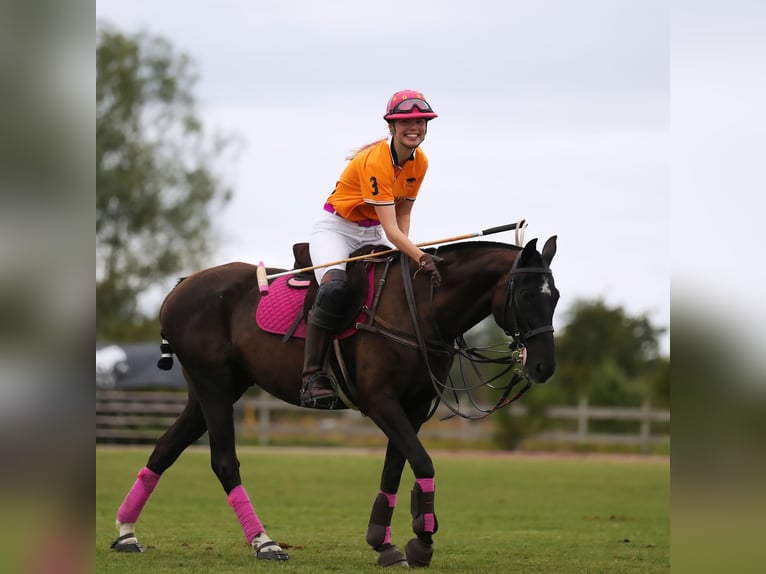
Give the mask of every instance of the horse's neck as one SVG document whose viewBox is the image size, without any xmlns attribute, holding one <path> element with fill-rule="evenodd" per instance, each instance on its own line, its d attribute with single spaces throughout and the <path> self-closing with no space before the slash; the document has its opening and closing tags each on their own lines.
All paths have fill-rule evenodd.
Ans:
<svg viewBox="0 0 766 574">
<path fill-rule="evenodd" d="M 458 253 L 457 260 L 450 262 L 450 280 L 443 290 L 437 293 L 434 310 L 436 318 L 445 337 L 450 339 L 463 334 L 491 314 L 493 297 L 499 281 L 505 277 L 509 271 L 516 253 L 512 251 L 498 250 L 478 249 L 474 252 Z"/>
</svg>

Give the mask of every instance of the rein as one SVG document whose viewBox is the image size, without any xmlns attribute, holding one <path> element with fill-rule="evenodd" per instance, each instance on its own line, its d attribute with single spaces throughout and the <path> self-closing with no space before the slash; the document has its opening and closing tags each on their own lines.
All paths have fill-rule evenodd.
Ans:
<svg viewBox="0 0 766 574">
<path fill-rule="evenodd" d="M 417 312 L 413 283 L 405 259 L 400 258 L 404 290 L 414 329 L 414 341 L 411 333 L 405 333 L 384 321 L 376 315 L 376 309 L 393 257 L 381 258 L 367 258 L 368 262 L 387 263 L 378 284 L 371 309 L 363 308 L 369 319 L 364 323 L 356 322 L 355 328 L 372 332 L 395 342 L 419 350 L 437 396 L 425 420 L 432 417 L 441 401 L 452 413 L 440 419 L 444 420 L 457 416 L 471 420 L 480 420 L 518 400 L 533 384 L 523 370 L 524 341 L 541 334 L 553 331 L 553 326 L 549 325 L 524 331 L 520 327 L 518 319 L 518 306 L 515 296 L 515 277 L 522 273 L 539 273 L 552 275 L 551 269 L 544 267 L 518 268 L 520 257 L 516 257 L 511 268 L 501 320 L 501 326 L 504 332 L 511 337 L 510 350 L 494 351 L 489 348 L 470 347 L 462 335 L 454 340 L 453 345 L 446 344 L 440 336 L 439 341 L 426 341 Z M 473 374 L 481 382 L 473 387 L 452 385 L 452 376 L 448 375 L 449 383 L 441 382 L 432 371 L 429 358 L 432 354 L 448 357 L 459 356 L 461 376 L 465 383 L 466 377 L 462 367 L 464 360 L 470 363 Z M 492 408 L 486 409 L 478 405 L 471 393 L 483 387 L 503 391 Z M 501 371 L 487 380 L 479 373 L 478 364 L 505 365 Z M 459 409 L 459 392 L 465 392 L 473 407 L 479 414 L 466 414 Z M 494 386 L 493 382 L 510 373 L 510 380 L 504 386 Z M 512 397 L 511 391 L 521 380 L 526 382 Z M 430 285 L 430 302 L 433 307 L 434 287 Z M 487 351 L 502 354 L 497 357 L 488 356 Z M 434 329 L 438 333 L 438 326 L 434 317 Z M 453 396 L 447 401 L 448 393 Z M 510 317 L 505 316 L 510 309 Z"/>
<path fill-rule="evenodd" d="M 506 358 L 498 359 L 492 359 L 478 353 L 476 349 L 466 346 L 463 336 L 455 340 L 456 350 L 453 346 L 452 351 L 471 362 L 475 374 L 481 378 L 475 366 L 477 362 L 501 364 L 508 364 L 507 368 L 491 379 L 471 388 L 465 387 L 461 389 L 441 382 L 434 374 L 430 365 L 428 348 L 420 326 L 415 299 L 412 278 L 409 273 L 409 266 L 402 263 L 403 284 L 408 305 L 412 319 L 419 350 L 436 393 L 436 399 L 426 419 L 431 419 L 440 401 L 453 413 L 440 420 L 445 420 L 455 416 L 472 420 L 482 419 L 516 401 L 531 387 L 532 383 L 526 376 L 515 368 L 516 364 L 521 364 L 521 355 L 523 347 L 519 345 L 516 350 L 506 354 Z M 512 370 L 513 374 L 509 383 L 505 386 L 502 395 L 491 409 L 482 409 L 473 398 L 471 391 L 484 386 L 491 388 L 498 388 L 491 385 L 492 381 Z M 465 414 L 445 400 L 445 393 L 449 391 L 453 392 L 455 404 L 459 402 L 457 391 L 466 391 L 473 407 L 483 414 L 477 415 Z M 512 398 L 508 398 L 513 387 L 524 378 L 526 383 Z M 433 306 L 434 287 L 431 282 L 430 291 L 430 301 Z"/>
</svg>

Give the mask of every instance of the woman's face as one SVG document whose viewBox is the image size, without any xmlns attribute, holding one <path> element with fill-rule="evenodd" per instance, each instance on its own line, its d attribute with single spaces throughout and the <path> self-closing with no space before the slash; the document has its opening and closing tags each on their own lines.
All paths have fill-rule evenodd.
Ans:
<svg viewBox="0 0 766 574">
<path fill-rule="evenodd" d="M 427 132 L 427 119 L 399 119 L 392 121 L 392 133 L 394 140 L 408 149 L 416 149 L 423 141 Z"/>
</svg>

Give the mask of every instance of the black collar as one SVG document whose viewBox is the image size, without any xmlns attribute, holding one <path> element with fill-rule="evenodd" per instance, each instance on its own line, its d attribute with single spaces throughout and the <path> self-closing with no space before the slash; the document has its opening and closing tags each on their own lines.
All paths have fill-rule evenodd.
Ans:
<svg viewBox="0 0 766 574">
<path fill-rule="evenodd" d="M 414 160 L 415 150 L 413 150 L 411 155 L 402 162 L 400 164 L 393 144 L 394 142 L 392 138 L 390 145 L 391 156 L 393 160 L 394 165 L 401 167 L 408 161 Z"/>
</svg>

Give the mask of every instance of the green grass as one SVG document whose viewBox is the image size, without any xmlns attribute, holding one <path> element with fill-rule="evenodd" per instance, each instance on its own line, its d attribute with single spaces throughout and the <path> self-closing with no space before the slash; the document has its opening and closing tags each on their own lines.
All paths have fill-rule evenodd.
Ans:
<svg viewBox="0 0 766 574">
<path fill-rule="evenodd" d="M 125 573 L 245 573 L 275 571 L 282 573 L 381 572 L 376 563 L 377 554 L 365 544 L 365 533 L 383 462 L 383 453 L 350 453 L 304 449 L 240 449 L 242 480 L 268 533 L 290 553 L 290 562 L 278 564 L 253 559 L 236 519 L 210 466 L 207 449 L 190 450 L 164 475 L 137 524 L 138 538 L 149 550 L 142 554 L 117 554 L 108 549 L 116 534 L 114 519 L 118 507 L 151 450 L 147 449 L 96 449 L 96 571 L 100 574 Z M 492 456 L 488 457 L 433 452 L 437 475 L 436 509 L 439 522 L 430 572 L 467 573 L 669 573 L 669 465 L 666 461 L 640 462 L 619 459 Z M 402 548 L 412 536 L 409 512 L 409 494 L 414 478 L 406 468 L 393 521 L 393 542 Z"/>
</svg>

